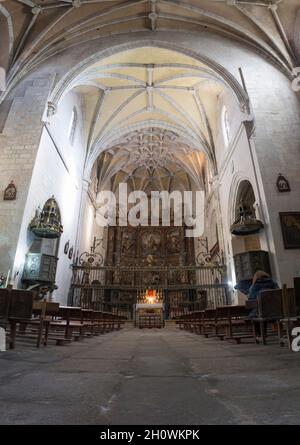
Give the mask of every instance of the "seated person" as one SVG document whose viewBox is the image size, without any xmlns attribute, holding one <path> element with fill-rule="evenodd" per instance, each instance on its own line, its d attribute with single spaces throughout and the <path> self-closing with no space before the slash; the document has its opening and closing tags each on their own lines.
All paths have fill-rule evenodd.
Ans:
<svg viewBox="0 0 300 445">
<path fill-rule="evenodd" d="M 252 283 L 252 279 L 243 279 L 245 280 L 241 280 L 234 286 L 234 290 L 235 289 L 241 292 L 242 294 L 247 295 L 248 295 L 250 287 L 251 287 Z"/>
<path fill-rule="evenodd" d="M 248 300 L 252 301 L 256 301 L 258 296 L 261 291 L 268 290 L 277 289 L 279 288 L 276 282 L 272 279 L 270 275 L 265 272 L 261 270 L 257 270 L 253 276 L 252 285 L 249 290 Z M 257 309 L 255 308 L 250 312 L 249 317 L 254 318 L 257 316 Z"/>
</svg>

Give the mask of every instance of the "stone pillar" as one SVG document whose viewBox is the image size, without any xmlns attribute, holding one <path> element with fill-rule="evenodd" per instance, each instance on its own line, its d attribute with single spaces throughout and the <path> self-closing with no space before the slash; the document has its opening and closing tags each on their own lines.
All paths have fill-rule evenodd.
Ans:
<svg viewBox="0 0 300 445">
<path fill-rule="evenodd" d="M 42 119 L 46 101 L 53 84 L 53 75 L 37 73 L 26 78 L 11 94 L 10 100 L 11 105 L 7 115 L 3 130 L 0 134 L 0 163 L 1 167 L 0 174 L 1 205 L 0 220 L 0 271 L 7 274 L 8 269 L 12 270 L 15 259 L 16 248 L 31 179 L 43 127 Z M 17 187 L 17 196 L 15 201 L 3 201 L 3 192 L 12 179 Z M 12 276 L 12 280 L 16 277 Z"/>
<path fill-rule="evenodd" d="M 249 82 L 248 90 L 254 110 L 255 120 L 255 131 L 250 141 L 255 153 L 258 176 L 262 179 L 260 186 L 262 202 L 262 209 L 265 219 L 265 229 L 269 235 L 270 252 L 274 275 L 281 284 L 285 283 L 289 286 L 293 285 L 292 278 L 300 273 L 299 249 L 286 250 L 284 247 L 279 215 L 280 212 L 300 211 L 300 178 L 299 174 L 300 166 L 300 112 L 299 99 L 292 89 L 291 82 L 280 73 L 270 70 L 260 80 L 259 84 L 253 84 Z M 289 180 L 291 187 L 291 193 L 280 193 L 276 187 L 276 182 L 280 172 Z"/>
</svg>

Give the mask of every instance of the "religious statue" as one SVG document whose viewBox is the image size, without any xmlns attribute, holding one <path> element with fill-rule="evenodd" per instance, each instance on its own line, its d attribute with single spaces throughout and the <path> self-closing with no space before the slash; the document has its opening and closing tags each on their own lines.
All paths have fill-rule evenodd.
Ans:
<svg viewBox="0 0 300 445">
<path fill-rule="evenodd" d="M 4 200 L 15 200 L 17 195 L 17 190 L 15 185 L 13 181 L 11 181 L 9 185 L 7 187 L 4 192 Z"/>
<path fill-rule="evenodd" d="M 132 233 L 124 232 L 123 231 L 122 244 L 122 251 L 125 255 L 126 254 L 134 253 L 135 247 L 135 241 L 134 237 Z"/>
<path fill-rule="evenodd" d="M 145 253 L 156 253 L 158 252 L 161 245 L 160 235 L 157 233 L 149 233 L 145 235 L 142 240 L 142 247 Z"/>
<path fill-rule="evenodd" d="M 290 185 L 287 179 L 280 173 L 279 174 L 277 180 L 277 188 L 280 193 L 290 192 L 291 190 Z"/>
<path fill-rule="evenodd" d="M 239 208 L 240 221 L 241 223 L 247 221 L 245 220 L 250 219 L 254 216 L 253 215 L 251 211 L 248 206 L 241 202 Z"/>
</svg>

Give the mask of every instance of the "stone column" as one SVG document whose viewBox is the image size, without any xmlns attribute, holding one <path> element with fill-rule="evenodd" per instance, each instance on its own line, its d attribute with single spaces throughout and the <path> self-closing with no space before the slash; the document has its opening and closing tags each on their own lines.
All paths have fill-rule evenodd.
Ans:
<svg viewBox="0 0 300 445">
<path fill-rule="evenodd" d="M 6 274 L 9 269 L 13 270 L 13 263 L 17 264 L 18 260 L 15 256 L 26 201 L 43 127 L 42 119 L 48 95 L 52 87 L 54 79 L 53 75 L 36 73 L 26 78 L 13 92 L 8 99 L 11 104 L 8 113 L 0 104 L 0 111 L 7 112 L 6 120 L 3 131 L 0 135 L 0 163 L 1 167 L 0 174 L 1 205 L 0 220 L 0 271 Z M 17 190 L 16 200 L 8 201 L 3 201 L 3 191 L 12 180 L 16 186 Z M 10 279 L 14 280 L 17 277 L 12 275 Z M 15 268 L 14 274 L 18 273 Z"/>
</svg>

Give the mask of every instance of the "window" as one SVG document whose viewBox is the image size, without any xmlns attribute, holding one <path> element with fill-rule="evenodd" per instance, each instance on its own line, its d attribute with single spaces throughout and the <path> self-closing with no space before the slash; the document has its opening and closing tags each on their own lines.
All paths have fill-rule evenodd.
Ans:
<svg viewBox="0 0 300 445">
<path fill-rule="evenodd" d="M 222 130 L 225 143 L 226 147 L 228 147 L 230 140 L 230 126 L 228 116 L 228 112 L 226 107 L 224 106 L 223 105 L 222 114 Z"/>
<path fill-rule="evenodd" d="M 73 146 L 75 134 L 77 122 L 77 117 L 78 119 L 77 113 L 77 109 L 74 107 L 72 111 L 72 113 L 68 131 L 68 138 L 71 144 Z"/>
</svg>

